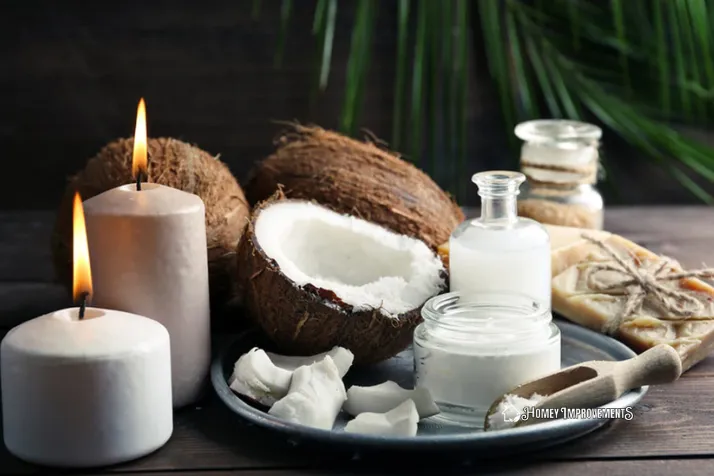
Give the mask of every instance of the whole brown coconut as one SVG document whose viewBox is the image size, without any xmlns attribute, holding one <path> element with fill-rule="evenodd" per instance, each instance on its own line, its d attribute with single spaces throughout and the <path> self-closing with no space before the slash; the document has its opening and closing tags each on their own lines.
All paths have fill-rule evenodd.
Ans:
<svg viewBox="0 0 714 476">
<path fill-rule="evenodd" d="M 232 298 L 236 247 L 248 221 L 250 211 L 242 190 L 227 166 L 216 157 L 196 147 L 172 138 L 154 138 L 148 140 L 148 182 L 158 183 L 198 195 L 205 203 L 211 307 L 217 309 Z M 72 272 L 72 200 L 74 192 L 78 191 L 84 200 L 116 187 L 132 182 L 131 167 L 133 148 L 133 139 L 119 139 L 105 146 L 94 158 L 90 159 L 83 170 L 70 179 L 58 213 L 52 238 L 52 249 L 56 273 L 59 280 L 71 290 Z"/>
<path fill-rule="evenodd" d="M 313 202 L 298 200 L 286 200 L 277 196 L 257 206 L 240 245 L 237 254 L 239 281 L 246 283 L 243 296 L 243 302 L 251 318 L 283 354 L 314 355 L 340 345 L 352 351 L 357 365 L 380 362 L 397 354 L 411 343 L 414 329 L 421 321 L 420 309 L 429 297 L 439 294 L 446 289 L 446 273 L 439 257 L 419 239 L 398 235 L 381 226 L 361 220 L 362 225 Z M 406 291 L 408 305 L 390 315 L 388 300 L 381 295 L 355 304 L 355 288 L 366 285 L 373 286 L 377 281 L 383 289 Z M 395 288 L 378 280 L 392 281 L 401 274 L 404 278 L 403 288 Z M 303 271 L 315 273 L 313 278 L 296 279 Z M 277 215 L 277 207 L 284 207 Z"/>
<path fill-rule="evenodd" d="M 289 198 L 314 200 L 339 212 L 352 214 L 381 225 L 401 234 L 418 238 L 434 249 L 449 239 L 450 234 L 465 217 L 456 203 L 426 174 L 394 153 L 383 149 L 370 142 L 361 142 L 337 133 L 319 128 L 293 125 L 291 130 L 278 139 L 276 152 L 252 169 L 245 191 L 252 206 L 270 197 L 281 183 L 284 187 L 284 193 Z"/>
</svg>

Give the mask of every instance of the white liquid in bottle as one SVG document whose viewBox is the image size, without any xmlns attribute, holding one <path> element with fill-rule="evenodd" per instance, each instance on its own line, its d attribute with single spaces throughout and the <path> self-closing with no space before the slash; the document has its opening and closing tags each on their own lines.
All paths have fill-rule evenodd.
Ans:
<svg viewBox="0 0 714 476">
<path fill-rule="evenodd" d="M 526 179 L 522 173 L 504 171 L 492 171 L 475 174 L 472 179 L 478 186 L 482 201 L 481 218 L 464 222 L 455 230 L 450 239 L 449 261 L 450 271 L 450 290 L 464 293 L 515 292 L 526 294 L 550 308 L 551 296 L 551 264 L 549 235 L 543 226 L 533 220 L 517 216 L 516 199 L 520 184 Z"/>
</svg>

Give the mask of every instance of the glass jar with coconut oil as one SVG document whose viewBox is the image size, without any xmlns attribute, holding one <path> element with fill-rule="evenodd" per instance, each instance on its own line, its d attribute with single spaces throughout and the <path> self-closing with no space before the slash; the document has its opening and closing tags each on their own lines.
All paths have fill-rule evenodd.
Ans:
<svg viewBox="0 0 714 476">
<path fill-rule="evenodd" d="M 435 418 L 462 425 L 480 427 L 490 406 L 495 399 L 521 384 L 559 370 L 561 355 L 560 331 L 552 321 L 550 309 L 539 300 L 520 293 L 486 293 L 464 294 L 452 292 L 437 296 L 427 301 L 422 310 L 423 321 L 416 329 L 414 335 L 414 353 L 416 386 L 428 389 L 442 412 Z"/>
</svg>

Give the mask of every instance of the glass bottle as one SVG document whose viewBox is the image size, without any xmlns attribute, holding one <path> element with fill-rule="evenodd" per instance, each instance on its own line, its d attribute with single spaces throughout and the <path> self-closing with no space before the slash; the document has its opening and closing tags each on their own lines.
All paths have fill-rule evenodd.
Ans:
<svg viewBox="0 0 714 476">
<path fill-rule="evenodd" d="M 521 151 L 521 170 L 528 178 L 518 202 L 519 215 L 548 224 L 593 229 L 603 229 L 603 199 L 595 187 L 597 181 L 599 166 L 598 145 L 603 132 L 599 127 L 587 123 L 565 120 L 536 120 L 518 124 L 515 129 L 515 135 L 524 141 Z"/>
<path fill-rule="evenodd" d="M 471 179 L 477 185 L 481 199 L 481 218 L 466 221 L 457 227 L 450 237 L 449 248 L 450 290 L 465 293 L 482 292 L 519 292 L 528 295 L 549 308 L 551 295 L 551 259 L 549 234 L 542 225 L 531 219 L 519 217 L 517 213 L 517 197 L 520 185 L 526 180 L 523 173 L 509 171 L 489 171 L 475 174 Z"/>
<path fill-rule="evenodd" d="M 561 366 L 561 342 L 560 329 L 553 323 L 550 308 L 521 293 L 471 293 L 466 296 L 456 291 L 434 297 L 426 302 L 421 311 L 424 320 L 414 331 L 414 358 L 416 387 L 427 388 L 442 412 L 436 418 L 468 426 L 482 426 L 488 409 L 495 399 L 522 384 L 559 370 Z"/>
</svg>

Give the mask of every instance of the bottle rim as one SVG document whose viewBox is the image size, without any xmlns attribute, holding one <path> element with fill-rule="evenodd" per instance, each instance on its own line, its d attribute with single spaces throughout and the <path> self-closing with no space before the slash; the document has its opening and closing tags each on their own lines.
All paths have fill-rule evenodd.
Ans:
<svg viewBox="0 0 714 476">
<path fill-rule="evenodd" d="M 547 327 L 552 321 L 552 315 L 550 307 L 523 293 L 514 292 L 502 293 L 492 292 L 472 293 L 450 292 L 430 298 L 424 305 L 421 312 L 424 322 L 427 327 L 467 334 L 488 334 L 493 335 L 507 333 L 520 336 L 529 334 Z M 492 324 L 508 321 L 508 326 L 494 325 Z"/>
<path fill-rule="evenodd" d="M 479 195 L 483 197 L 496 197 L 515 196 L 519 194 L 520 186 L 526 181 L 526 177 L 522 172 L 505 170 L 480 171 L 472 176 L 472 182 L 478 185 Z"/>
</svg>

